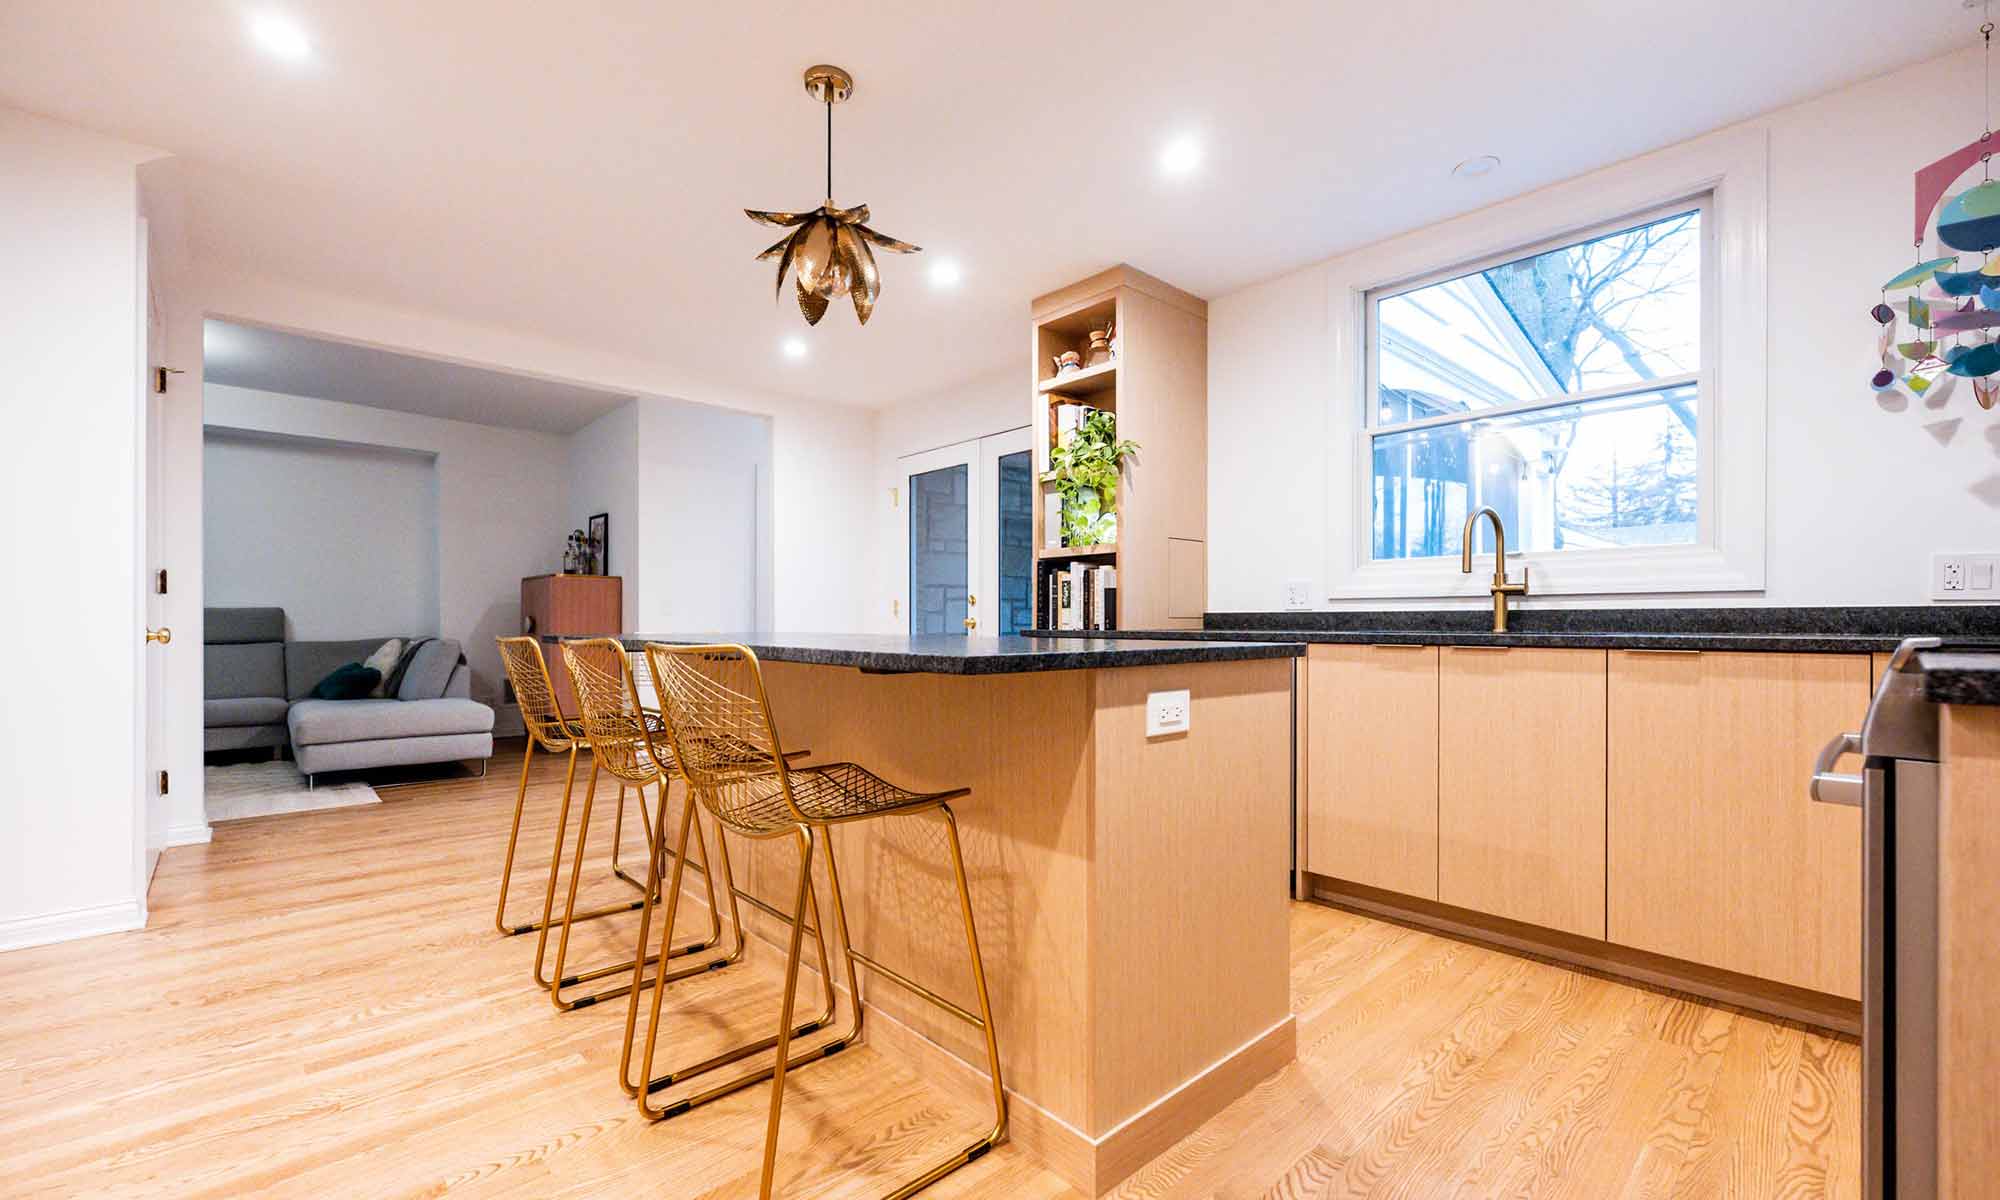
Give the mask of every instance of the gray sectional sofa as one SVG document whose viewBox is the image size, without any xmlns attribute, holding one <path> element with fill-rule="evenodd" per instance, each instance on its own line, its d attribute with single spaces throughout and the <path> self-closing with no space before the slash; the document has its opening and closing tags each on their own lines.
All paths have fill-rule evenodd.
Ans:
<svg viewBox="0 0 2000 1200">
<path fill-rule="evenodd" d="M 459 642 L 451 639 L 429 639 L 412 656 L 394 698 L 335 700 L 311 699 L 313 688 L 339 665 L 364 660 L 392 636 L 342 641 L 285 641 L 282 608 L 209 608 L 205 610 L 205 750 L 214 751 L 288 746 L 307 779 L 324 772 L 478 759 L 482 763 L 492 755 L 493 709 L 470 698 L 470 674 Z"/>
</svg>

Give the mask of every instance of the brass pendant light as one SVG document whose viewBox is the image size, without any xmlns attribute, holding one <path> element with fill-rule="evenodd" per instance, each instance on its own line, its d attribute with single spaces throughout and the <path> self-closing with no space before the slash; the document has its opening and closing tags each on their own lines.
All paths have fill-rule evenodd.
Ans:
<svg viewBox="0 0 2000 1200">
<path fill-rule="evenodd" d="M 832 198 L 832 107 L 850 97 L 854 84 L 847 71 L 828 65 L 815 65 L 804 73 L 806 91 L 825 106 L 827 123 L 827 199 L 820 208 L 802 213 L 744 210 L 752 220 L 794 231 L 756 257 L 760 260 L 778 259 L 776 289 L 781 294 L 787 273 L 795 268 L 795 288 L 800 308 L 809 325 L 816 325 L 834 298 L 850 295 L 859 322 L 866 325 L 880 292 L 880 279 L 870 245 L 899 253 L 918 253 L 920 247 L 878 234 L 866 226 L 870 211 L 865 204 L 848 209 L 835 208 Z"/>
</svg>

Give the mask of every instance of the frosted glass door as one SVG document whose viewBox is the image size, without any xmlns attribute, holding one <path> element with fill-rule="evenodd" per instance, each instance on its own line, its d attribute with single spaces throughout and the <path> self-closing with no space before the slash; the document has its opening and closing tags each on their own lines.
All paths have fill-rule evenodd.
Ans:
<svg viewBox="0 0 2000 1200">
<path fill-rule="evenodd" d="M 909 506 L 908 570 L 909 580 L 908 610 L 911 634 L 964 634 L 970 632 L 969 599 L 971 595 L 972 463 L 961 462 L 908 476 Z"/>
</svg>

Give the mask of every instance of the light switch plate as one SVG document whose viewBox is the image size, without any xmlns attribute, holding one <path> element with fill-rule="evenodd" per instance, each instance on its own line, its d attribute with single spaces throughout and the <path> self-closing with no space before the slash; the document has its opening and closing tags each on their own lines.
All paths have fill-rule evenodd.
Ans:
<svg viewBox="0 0 2000 1200">
<path fill-rule="evenodd" d="M 1311 584 L 1309 580 L 1295 579 L 1286 582 L 1286 609 L 1295 611 L 1309 609 L 1311 604 Z"/>
<path fill-rule="evenodd" d="M 2000 554 L 1940 553 L 1932 556 L 1930 575 L 1930 595 L 1933 600 L 2000 601 Z"/>
<path fill-rule="evenodd" d="M 1190 726 L 1191 695 L 1189 690 L 1181 690 L 1149 693 L 1147 699 L 1146 738 L 1153 738 L 1188 732 Z"/>
</svg>

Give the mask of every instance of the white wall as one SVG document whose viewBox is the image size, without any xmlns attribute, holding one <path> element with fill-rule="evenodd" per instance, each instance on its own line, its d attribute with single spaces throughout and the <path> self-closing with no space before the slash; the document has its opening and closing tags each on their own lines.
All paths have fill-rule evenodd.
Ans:
<svg viewBox="0 0 2000 1200">
<path fill-rule="evenodd" d="M 635 631 L 728 632 L 771 629 L 774 600 L 772 507 L 774 496 L 772 422 L 765 417 L 658 397 L 641 397 L 638 404 L 639 563 L 643 578 Z"/>
<path fill-rule="evenodd" d="M 439 634 L 438 491 L 435 457 L 428 453 L 209 428 L 204 455 L 204 555 L 206 591 L 212 605 L 275 605 L 286 611 L 290 638 L 309 640 Z"/>
<path fill-rule="evenodd" d="M 6 563 L 7 586 L 0 588 L 0 627 L 10 634 L 10 668 L 24 685 L 0 689 L 0 949 L 144 924 L 145 801 L 143 796 L 141 498 L 146 492 L 142 391 L 144 315 L 136 165 L 156 152 L 11 110 L 0 111 L 0 407 L 7 419 L 6 469 L 0 472 L 0 562 Z"/>
<path fill-rule="evenodd" d="M 1941 120 L 1934 97 L 1979 95 L 1980 58 L 1962 53 L 1857 85 L 1750 122 L 1768 133 L 1770 150 L 1766 590 L 1700 597 L 1699 604 L 1926 604 L 1930 553 L 1945 550 L 2000 550 L 2000 513 L 1972 489 L 2000 486 L 2000 413 L 1982 413 L 1963 388 L 1946 412 L 1884 412 L 1867 387 L 1876 327 L 1866 316 L 1884 280 L 1910 265 L 1913 170 L 1978 136 L 1977 111 Z M 1328 577 L 1327 527 L 1353 500 L 1329 493 L 1326 405 L 1336 364 L 1328 325 L 1327 262 L 1211 300 L 1209 362 L 1209 608 L 1216 611 L 1282 609 L 1287 579 L 1308 579 L 1319 596 Z M 1923 426 L 1944 418 L 1965 418 L 1952 443 L 1942 446 Z M 1686 598 L 1621 596 L 1563 603 L 1680 604 Z M 1347 607 L 1396 607 L 1371 599 Z"/>
<path fill-rule="evenodd" d="M 569 448 L 563 436 L 507 429 L 216 384 L 206 385 L 206 421 L 209 426 L 421 453 L 435 458 L 437 544 L 436 632 L 463 642 L 471 669 L 473 698 L 497 705 L 504 674 L 493 638 L 518 632 L 520 578 L 559 569 L 567 501 Z M 205 581 L 208 600 L 221 603 L 215 578 Z M 392 635 L 399 629 L 364 629 L 356 636 Z"/>
<path fill-rule="evenodd" d="M 874 464 L 874 412 L 862 408 L 790 399 L 733 387 L 667 363 L 602 352 L 517 331 L 470 323 L 445 315 L 402 310 L 280 281 L 210 267 L 185 283 L 182 304 L 206 314 L 506 370 L 516 370 L 618 392 L 712 406 L 769 418 L 771 447 L 770 624 L 774 629 L 854 631 L 862 628 L 862 599 L 867 587 L 863 513 Z"/>
<path fill-rule="evenodd" d="M 568 469 L 565 518 L 562 535 L 577 529 L 587 530 L 590 516 L 600 513 L 609 514 L 609 573 L 622 577 L 622 629 L 629 632 L 638 628 L 638 598 L 641 582 L 638 560 L 640 513 L 638 497 L 638 403 L 635 399 L 600 417 L 567 438 Z M 556 566 L 560 567 L 560 546 Z"/>
</svg>

